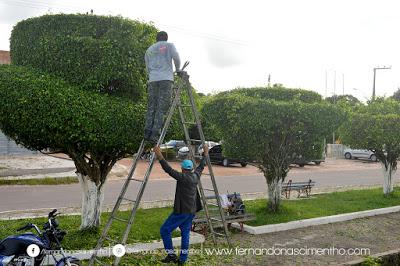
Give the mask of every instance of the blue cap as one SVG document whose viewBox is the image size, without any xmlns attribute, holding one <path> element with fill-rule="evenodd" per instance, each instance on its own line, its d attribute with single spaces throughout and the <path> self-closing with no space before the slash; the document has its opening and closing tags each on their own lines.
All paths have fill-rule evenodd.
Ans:
<svg viewBox="0 0 400 266">
<path fill-rule="evenodd" d="M 190 160 L 184 160 L 183 162 L 182 160 L 181 166 L 183 169 L 188 170 L 192 170 L 193 168 L 193 162 Z"/>
</svg>

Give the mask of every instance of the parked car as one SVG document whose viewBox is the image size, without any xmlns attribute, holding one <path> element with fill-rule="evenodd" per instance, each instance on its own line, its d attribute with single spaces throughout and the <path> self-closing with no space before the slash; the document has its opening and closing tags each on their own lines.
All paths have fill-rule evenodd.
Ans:
<svg viewBox="0 0 400 266">
<path fill-rule="evenodd" d="M 293 160 L 292 164 L 295 164 L 299 166 L 299 167 L 303 167 L 311 162 L 315 163 L 315 165 L 319 165 L 323 162 L 325 162 L 325 159 L 319 159 L 307 160 L 306 158 L 302 157 L 297 157 Z"/>
<path fill-rule="evenodd" d="M 187 157 L 189 152 L 189 149 L 186 145 L 178 150 L 178 157 L 181 158 L 185 158 Z M 202 155 L 203 151 L 203 145 L 201 144 L 196 148 L 195 155 L 195 156 L 199 156 Z M 210 149 L 215 146 L 218 145 L 219 145 L 219 143 L 211 141 L 206 141 L 205 143 L 207 144 Z"/>
<path fill-rule="evenodd" d="M 360 158 L 369 159 L 374 162 L 378 161 L 377 157 L 374 152 L 370 150 L 358 149 L 353 149 L 349 148 L 344 150 L 344 157 L 347 159 L 356 159 Z"/>
<path fill-rule="evenodd" d="M 182 140 L 171 140 L 159 146 L 161 147 L 159 148 L 164 149 L 172 149 L 176 151 L 177 152 L 180 148 L 185 146 L 186 145 L 184 141 Z"/>
<path fill-rule="evenodd" d="M 230 165 L 231 164 L 239 164 L 243 167 L 245 167 L 247 166 L 247 162 L 244 161 L 239 159 L 229 158 L 224 157 L 222 153 L 222 147 L 221 145 L 217 145 L 215 146 L 209 150 L 209 156 L 212 163 L 222 164 L 222 165 L 226 167 Z"/>
</svg>

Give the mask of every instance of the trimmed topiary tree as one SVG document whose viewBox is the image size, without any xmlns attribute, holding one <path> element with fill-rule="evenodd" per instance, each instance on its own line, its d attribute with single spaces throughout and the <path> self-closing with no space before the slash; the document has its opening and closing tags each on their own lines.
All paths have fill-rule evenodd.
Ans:
<svg viewBox="0 0 400 266">
<path fill-rule="evenodd" d="M 383 191 L 384 195 L 388 195 L 393 192 L 393 176 L 397 169 L 397 161 L 400 157 L 400 103 L 392 99 L 378 99 L 365 106 L 358 108 L 357 112 L 352 113 L 349 120 L 341 126 L 340 131 L 343 143 L 354 148 L 365 149 L 373 151 L 380 162 L 382 166 L 384 179 L 383 186 Z"/>
<path fill-rule="evenodd" d="M 335 129 L 343 118 L 342 112 L 337 108 L 323 101 L 317 93 L 303 90 L 294 90 L 276 87 L 271 89 L 267 88 L 239 89 L 217 95 L 203 106 L 204 120 L 212 124 L 214 129 L 221 135 L 224 146 L 223 150 L 227 157 L 241 158 L 255 164 L 263 173 L 266 179 L 268 187 L 268 206 L 270 210 L 275 211 L 279 209 L 281 193 L 281 185 L 289 171 L 289 166 L 296 156 L 303 153 L 304 143 L 317 143 L 322 140 L 325 135 Z"/>
<path fill-rule="evenodd" d="M 99 227 L 104 185 L 108 174 L 117 160 L 135 152 L 142 137 L 144 121 L 145 104 L 143 100 L 145 94 L 146 78 L 144 59 L 145 51 L 154 41 L 157 30 L 151 25 L 118 17 L 111 17 L 87 15 L 46 15 L 41 17 L 28 19 L 19 23 L 14 27 L 11 38 L 11 50 L 12 66 L 0 66 L 0 129 L 7 135 L 26 147 L 37 150 L 52 150 L 68 154 L 74 162 L 83 193 L 82 202 L 82 229 Z"/>
</svg>

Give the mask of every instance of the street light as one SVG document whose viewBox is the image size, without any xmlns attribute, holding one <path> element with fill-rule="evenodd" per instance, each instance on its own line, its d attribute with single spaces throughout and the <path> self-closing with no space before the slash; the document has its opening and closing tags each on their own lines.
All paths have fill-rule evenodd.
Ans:
<svg viewBox="0 0 400 266">
<path fill-rule="evenodd" d="M 385 67 L 387 66 L 382 66 L 384 67 L 376 67 L 373 69 L 374 73 L 373 80 L 373 86 L 372 97 L 372 101 L 376 100 L 375 99 L 375 86 L 376 74 L 376 70 L 385 69 L 391 69 L 391 66 Z"/>
</svg>

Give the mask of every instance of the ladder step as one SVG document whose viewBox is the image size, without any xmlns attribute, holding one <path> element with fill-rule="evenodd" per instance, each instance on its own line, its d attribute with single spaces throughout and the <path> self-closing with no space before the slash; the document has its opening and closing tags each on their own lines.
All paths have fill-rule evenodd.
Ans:
<svg viewBox="0 0 400 266">
<path fill-rule="evenodd" d="M 226 237 L 226 235 L 221 233 L 215 232 L 214 230 L 214 234 L 219 236 Z"/>
<path fill-rule="evenodd" d="M 129 180 L 135 181 L 143 183 L 143 180 L 138 179 L 134 178 L 130 178 Z"/>
<path fill-rule="evenodd" d="M 128 220 L 126 219 L 121 218 L 117 217 L 113 216 L 115 217 L 111 217 L 114 219 L 118 221 L 119 221 L 123 222 L 128 223 Z"/>
<path fill-rule="evenodd" d="M 190 142 L 202 142 L 202 140 L 194 139 L 189 139 Z"/>
<path fill-rule="evenodd" d="M 184 107 L 192 107 L 192 105 L 188 104 L 182 104 L 179 106 Z"/>
<path fill-rule="evenodd" d="M 135 200 L 130 199 L 123 197 L 122 197 L 122 200 L 128 201 L 134 203 L 137 201 Z"/>
<path fill-rule="evenodd" d="M 203 188 L 203 190 L 210 191 L 214 192 L 216 190 L 208 188 Z"/>
<path fill-rule="evenodd" d="M 184 122 L 184 124 L 193 125 L 197 125 L 197 123 L 195 122 Z"/>
<path fill-rule="evenodd" d="M 207 203 L 207 205 L 209 205 L 214 206 L 219 208 L 219 205 L 215 203 Z"/>
<path fill-rule="evenodd" d="M 209 218 L 214 221 L 222 222 L 222 220 L 217 218 L 211 217 Z"/>
</svg>

